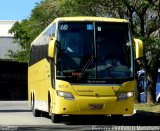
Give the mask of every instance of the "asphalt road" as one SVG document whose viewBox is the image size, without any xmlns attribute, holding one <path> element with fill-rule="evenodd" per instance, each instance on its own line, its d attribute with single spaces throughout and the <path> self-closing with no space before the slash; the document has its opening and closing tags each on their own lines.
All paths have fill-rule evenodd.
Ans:
<svg viewBox="0 0 160 131">
<path fill-rule="evenodd" d="M 30 131 L 35 130 L 39 131 L 62 130 L 66 131 L 69 130 L 84 131 L 95 130 L 157 130 L 155 129 L 160 130 L 160 115 L 155 113 L 143 112 L 138 111 L 132 116 L 127 116 L 120 118 L 109 117 L 97 116 L 80 116 L 68 117 L 64 117 L 64 120 L 60 123 L 56 124 L 51 122 L 51 121 L 50 117 L 45 116 L 41 117 L 34 117 L 33 118 L 32 113 L 27 104 L 27 101 L 0 101 L 0 130 L 8 130 L 6 131 L 15 130 L 19 130 L 17 131 L 26 130 Z"/>
</svg>

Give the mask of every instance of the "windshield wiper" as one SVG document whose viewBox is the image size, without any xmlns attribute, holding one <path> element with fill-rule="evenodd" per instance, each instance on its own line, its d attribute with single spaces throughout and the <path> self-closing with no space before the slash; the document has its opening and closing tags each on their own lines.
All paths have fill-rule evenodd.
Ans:
<svg viewBox="0 0 160 131">
<path fill-rule="evenodd" d="M 80 80 L 84 74 L 86 69 L 87 69 L 90 64 L 92 61 L 94 57 L 92 54 L 83 68 L 80 74 L 77 79 L 78 80 Z"/>
</svg>

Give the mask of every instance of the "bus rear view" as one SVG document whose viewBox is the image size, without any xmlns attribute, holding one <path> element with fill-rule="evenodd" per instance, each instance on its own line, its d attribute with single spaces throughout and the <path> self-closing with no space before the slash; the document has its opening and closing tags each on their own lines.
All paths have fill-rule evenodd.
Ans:
<svg viewBox="0 0 160 131">
<path fill-rule="evenodd" d="M 134 105 L 134 90 L 135 86 L 134 73 L 134 61 L 132 40 L 130 31 L 129 24 L 126 20 L 106 18 L 90 17 L 70 17 L 66 18 L 58 18 L 52 23 L 56 25 L 54 35 L 48 44 L 48 53 L 45 58 L 36 63 L 37 65 L 44 66 L 49 66 L 49 78 L 46 78 L 45 83 L 50 83 L 47 85 L 43 83 L 44 88 L 40 91 L 37 87 L 28 89 L 31 95 L 37 95 L 37 105 L 40 105 L 42 101 L 44 107 L 34 105 L 34 111 L 45 111 L 50 114 L 53 122 L 57 122 L 61 120 L 63 115 L 117 115 L 132 114 Z M 30 66 L 30 72 L 38 67 L 34 65 Z M 43 93 L 47 95 L 38 95 Z M 32 104 L 34 100 L 30 100 Z M 37 86 L 34 81 L 34 86 Z M 33 84 L 30 81 L 30 86 Z"/>
</svg>

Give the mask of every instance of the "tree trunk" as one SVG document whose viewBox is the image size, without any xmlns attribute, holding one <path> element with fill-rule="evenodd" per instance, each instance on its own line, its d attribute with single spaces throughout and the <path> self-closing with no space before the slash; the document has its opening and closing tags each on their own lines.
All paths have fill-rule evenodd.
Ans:
<svg viewBox="0 0 160 131">
<path fill-rule="evenodd" d="M 141 26 L 140 30 L 141 28 L 140 32 L 141 36 L 143 36 L 144 38 L 145 34 L 145 26 L 144 15 L 141 15 L 140 18 L 140 28 Z"/>
<path fill-rule="evenodd" d="M 147 103 L 150 104 L 151 103 L 155 103 L 156 99 L 156 91 L 155 93 L 156 89 L 156 85 L 158 72 L 158 66 L 154 66 L 154 69 L 150 69 L 150 71 L 148 71 L 147 76 L 148 83 L 147 94 Z"/>
<path fill-rule="evenodd" d="M 138 71 L 140 70 L 140 66 L 137 61 L 136 59 L 135 62 L 135 77 L 136 83 L 135 92 L 134 96 L 135 94 L 135 103 L 140 103 L 140 90 L 138 78 Z"/>
<path fill-rule="evenodd" d="M 138 83 L 137 79 L 136 81 L 137 81 L 136 83 L 135 92 L 134 96 L 135 94 L 135 103 L 140 103 L 140 89 Z"/>
</svg>

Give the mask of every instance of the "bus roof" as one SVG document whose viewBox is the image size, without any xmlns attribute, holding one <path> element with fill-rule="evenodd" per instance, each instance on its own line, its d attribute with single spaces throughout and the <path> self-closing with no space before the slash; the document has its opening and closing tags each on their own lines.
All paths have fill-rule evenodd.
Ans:
<svg viewBox="0 0 160 131">
<path fill-rule="evenodd" d="M 128 23 L 128 20 L 124 19 L 114 18 L 101 17 L 97 17 L 85 16 L 80 16 L 82 17 L 78 16 L 76 17 L 61 17 L 57 18 L 52 22 L 56 23 L 54 22 L 65 21 L 93 21 L 97 22 L 95 21 L 109 22 L 123 22 L 121 23 L 125 22 L 123 23 Z"/>
</svg>

